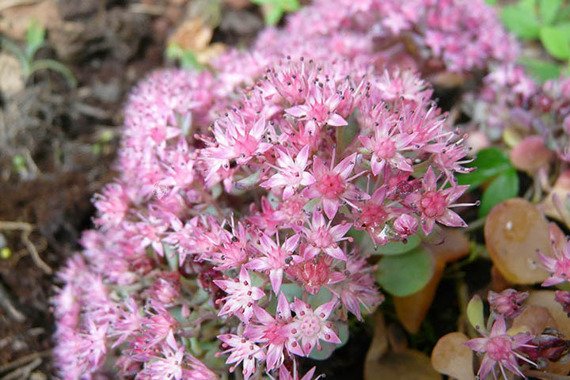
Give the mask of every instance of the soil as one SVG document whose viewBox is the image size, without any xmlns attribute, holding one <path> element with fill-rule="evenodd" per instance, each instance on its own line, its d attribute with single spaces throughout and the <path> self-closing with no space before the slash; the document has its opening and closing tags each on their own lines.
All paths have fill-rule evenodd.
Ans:
<svg viewBox="0 0 570 380">
<path fill-rule="evenodd" d="M 6 52 L 0 51 L 0 144 L 0 247 L 2 254 L 0 260 L 0 379 L 44 379 L 53 377 L 51 358 L 53 323 L 49 301 L 58 283 L 54 274 L 79 247 L 78 240 L 83 230 L 89 228 L 94 214 L 91 198 L 114 176 L 113 163 L 120 136 L 121 110 L 131 87 L 153 69 L 170 64 L 163 60 L 169 35 L 188 17 L 197 3 L 217 4 L 220 15 L 219 25 L 214 31 L 214 41 L 232 45 L 246 45 L 263 25 L 258 9 L 243 1 L 212 2 L 180 0 L 104 1 L 95 0 L 75 1 L 40 0 L 0 2 L 0 34 L 23 47 L 25 30 L 33 18 L 47 29 L 46 43 L 35 56 L 39 59 L 48 58 L 63 63 L 71 70 L 79 85 L 72 89 L 58 73 L 45 71 L 37 72 L 24 83 L 19 79 L 20 63 Z"/>
</svg>

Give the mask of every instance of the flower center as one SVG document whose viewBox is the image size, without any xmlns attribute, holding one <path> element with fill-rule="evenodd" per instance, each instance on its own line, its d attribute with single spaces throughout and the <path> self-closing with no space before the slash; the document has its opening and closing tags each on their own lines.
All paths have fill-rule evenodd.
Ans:
<svg viewBox="0 0 570 380">
<path fill-rule="evenodd" d="M 333 239 L 330 233 L 326 227 L 320 227 L 315 231 L 311 237 L 313 243 L 315 247 L 320 248 L 326 248 L 332 245 L 333 243 Z"/>
<path fill-rule="evenodd" d="M 314 104 L 308 114 L 309 118 L 315 119 L 318 123 L 324 123 L 328 118 L 328 112 L 329 114 L 327 107 L 326 108 L 324 104 L 316 103 L 318 104 Z"/>
<path fill-rule="evenodd" d="M 434 191 L 424 194 L 420 202 L 420 206 L 421 210 L 427 217 L 431 218 L 435 218 L 443 216 L 446 210 L 447 203 L 443 195 L 438 192 L 432 192 Z"/>
<path fill-rule="evenodd" d="M 318 190 L 324 198 L 335 199 L 339 198 L 344 192 L 346 187 L 339 175 L 334 173 L 328 173 L 323 176 L 318 182 L 317 186 Z"/>
<path fill-rule="evenodd" d="M 316 316 L 312 313 L 307 313 L 300 321 L 299 327 L 302 337 L 311 338 L 317 338 L 321 330 L 321 320 Z"/>
<path fill-rule="evenodd" d="M 277 345 L 285 343 L 287 340 L 288 333 L 284 325 L 277 323 L 273 323 L 272 325 L 268 326 L 264 333 L 264 338 L 268 340 L 270 344 L 275 344 Z"/>
<path fill-rule="evenodd" d="M 375 152 L 377 156 L 381 159 L 388 159 L 393 158 L 397 150 L 395 143 L 389 138 L 385 138 L 377 142 Z"/>
<path fill-rule="evenodd" d="M 371 203 L 363 206 L 362 212 L 359 218 L 359 221 L 362 228 L 369 228 L 376 227 L 380 226 L 384 224 L 388 215 L 382 206 L 375 203 Z"/>
<path fill-rule="evenodd" d="M 511 341 L 509 337 L 505 335 L 490 338 L 486 346 L 487 352 L 491 359 L 497 361 L 501 361 L 508 360 L 512 352 L 512 346 Z"/>
</svg>

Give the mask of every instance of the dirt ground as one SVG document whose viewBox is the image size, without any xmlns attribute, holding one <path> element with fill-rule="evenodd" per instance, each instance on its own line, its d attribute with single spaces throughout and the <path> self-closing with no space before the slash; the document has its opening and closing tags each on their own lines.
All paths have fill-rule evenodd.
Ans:
<svg viewBox="0 0 570 380">
<path fill-rule="evenodd" d="M 5 49 L 0 52 L 0 343 L 0 379 L 44 379 L 53 377 L 51 355 L 53 324 L 49 300 L 54 291 L 54 273 L 78 247 L 77 242 L 82 230 L 90 227 L 94 209 L 89 201 L 113 175 L 113 162 L 120 137 L 121 112 L 128 90 L 149 71 L 169 63 L 164 58 L 168 38 L 199 12 L 213 11 L 213 41 L 228 45 L 247 44 L 264 24 L 258 10 L 247 1 L 157 0 L 128 1 L 2 0 L 0 4 L 0 35 L 24 48 L 26 30 L 33 19 L 46 29 L 46 41 L 34 58 L 55 60 L 69 67 L 78 84 L 72 88 L 57 71 L 41 70 L 23 80 L 22 63 Z M 192 43 L 193 35 L 187 33 L 183 36 Z"/>
</svg>

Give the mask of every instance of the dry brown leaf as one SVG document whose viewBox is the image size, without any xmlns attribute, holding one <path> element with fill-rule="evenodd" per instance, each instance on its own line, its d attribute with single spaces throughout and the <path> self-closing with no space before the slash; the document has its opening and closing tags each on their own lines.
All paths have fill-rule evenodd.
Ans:
<svg viewBox="0 0 570 380">
<path fill-rule="evenodd" d="M 442 236 L 436 241 L 426 244 L 426 246 L 437 260 L 442 260 L 447 263 L 454 261 L 467 256 L 470 250 L 470 243 L 468 238 L 464 232 L 458 229 L 443 229 Z"/>
<path fill-rule="evenodd" d="M 182 23 L 170 37 L 168 44 L 173 44 L 184 50 L 193 52 L 199 63 L 206 64 L 219 55 L 224 52 L 226 48 L 224 44 L 218 43 L 210 44 L 213 35 L 213 31 L 212 27 L 203 22 L 201 18 L 193 18 Z"/>
<path fill-rule="evenodd" d="M 434 263 L 434 271 L 432 277 L 425 287 L 419 291 L 411 295 L 403 297 L 394 296 L 395 309 L 399 319 L 407 331 L 414 334 L 418 332 L 422 322 L 423 322 L 432 303 L 445 268 L 446 263 L 453 261 L 466 256 L 469 254 L 469 241 L 466 236 L 462 231 L 455 229 L 443 229 L 443 235 L 433 242 L 424 245 L 432 255 Z"/>
<path fill-rule="evenodd" d="M 49 29 L 57 25 L 62 22 L 55 0 L 45 0 L 31 4 L 26 4 L 3 9 L 0 13 L 0 33 L 9 38 L 22 41 L 25 40 L 25 35 L 28 28 L 32 21 L 36 22 L 45 29 Z"/>
<path fill-rule="evenodd" d="M 556 196 L 563 205 L 570 195 L 570 170 L 563 171 L 556 181 L 551 191 L 542 204 L 545 214 L 552 218 L 566 223 L 570 229 L 570 212 L 566 209 L 558 210 L 553 201 L 553 197 Z M 559 214 L 562 212 L 563 215 Z"/>
<path fill-rule="evenodd" d="M 548 223 L 536 206 L 521 198 L 514 198 L 506 201 L 494 207 L 488 215 L 484 230 L 486 245 L 493 262 L 502 275 L 509 281 L 515 284 L 535 284 L 543 281 L 548 277 L 548 273 L 544 270 L 537 255 L 538 249 L 546 255 L 552 255 L 549 234 Z"/>
<path fill-rule="evenodd" d="M 424 354 L 418 351 L 413 350 L 409 350 L 401 353 L 388 353 L 379 360 L 365 363 L 365 367 L 364 380 L 384 380 L 388 379 L 407 380 L 441 380 L 441 375 L 431 367 L 430 359 Z"/>
<path fill-rule="evenodd" d="M 557 329 L 567 337 L 570 337 L 570 319 L 563 310 L 561 305 L 554 300 L 555 291 L 545 290 L 540 291 L 535 291 L 531 292 L 526 302 L 529 305 L 539 306 L 547 309 L 553 318 L 557 325 Z"/>
<path fill-rule="evenodd" d="M 384 318 L 382 313 L 376 312 L 374 315 L 374 334 L 373 339 L 367 352 L 366 361 L 373 361 L 378 360 L 384 355 L 385 355 L 389 348 L 388 338 L 387 331 Z"/>
<path fill-rule="evenodd" d="M 4 53 L 0 53 L 0 92 L 7 98 L 8 98 L 24 89 L 25 85 L 23 78 L 21 65 L 17 58 L 11 55 Z"/>
<path fill-rule="evenodd" d="M 553 152 L 545 146 L 544 139 L 540 136 L 529 136 L 517 143 L 510 153 L 510 159 L 514 167 L 518 169 L 526 172 L 532 175 L 542 167 L 548 165 L 553 156 Z"/>
<path fill-rule="evenodd" d="M 442 374 L 461 380 L 475 380 L 473 365 L 473 352 L 465 344 L 469 339 L 465 334 L 458 332 L 454 332 L 446 335 L 439 339 L 432 352 L 431 361 L 433 368 Z"/>
<path fill-rule="evenodd" d="M 512 329 L 518 332 L 527 331 L 534 335 L 541 334 L 545 328 L 550 327 L 557 328 L 558 326 L 556 322 L 547 308 L 530 304 L 525 307 L 522 313 L 513 320 Z"/>
<path fill-rule="evenodd" d="M 169 43 L 173 43 L 185 50 L 198 51 L 205 49 L 209 44 L 213 35 L 213 31 L 211 27 L 205 25 L 201 19 L 195 18 L 196 19 L 191 19 L 184 22 L 178 27 L 169 39 Z"/>
</svg>

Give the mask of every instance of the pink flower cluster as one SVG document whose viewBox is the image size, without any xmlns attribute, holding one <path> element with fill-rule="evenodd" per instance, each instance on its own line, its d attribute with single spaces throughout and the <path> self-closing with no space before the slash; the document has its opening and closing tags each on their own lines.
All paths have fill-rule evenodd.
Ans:
<svg viewBox="0 0 570 380">
<path fill-rule="evenodd" d="M 570 162 L 570 153 L 569 149 L 570 137 L 570 78 L 566 77 L 549 81 L 541 85 L 531 78 L 520 65 L 507 64 L 496 67 L 484 80 L 484 87 L 476 94 L 469 94 L 467 98 L 468 112 L 472 118 L 472 125 L 479 130 L 483 131 L 492 140 L 498 140 L 506 129 L 511 129 L 523 136 L 532 136 L 539 139 L 544 147 L 556 153 L 561 160 Z"/>
<path fill-rule="evenodd" d="M 408 2 L 366 0 L 337 2 L 320 1 L 291 17 L 285 30 L 266 30 L 250 52 L 230 51 L 216 61 L 212 72 L 195 73 L 176 70 L 156 71 L 133 91 L 125 111 L 125 131 L 118 162 L 118 178 L 93 200 L 98 210 L 95 230 L 87 231 L 82 238 L 83 251 L 71 259 L 58 276 L 64 285 L 53 300 L 57 322 L 55 358 L 62 379 L 93 378 L 106 375 L 144 379 L 216 379 L 226 371 L 241 371 L 245 379 L 265 373 L 276 379 L 313 379 L 314 368 L 303 376 L 297 372 L 297 359 L 334 350 L 345 341 L 349 314 L 360 320 L 384 300 L 372 277 L 375 268 L 354 238 L 359 230 L 377 245 L 404 240 L 417 233 L 429 234 L 439 224 L 464 227 L 465 223 L 453 210 L 467 187 L 456 185 L 455 173 L 464 171 L 466 152 L 462 136 L 448 126 L 444 116 L 431 100 L 431 87 L 411 71 L 393 68 L 414 61 L 416 70 L 426 71 L 427 61 L 439 60 L 440 70 L 470 70 L 492 59 L 504 60 L 508 54 L 491 43 L 489 35 L 502 32 L 493 14 L 478 1 L 466 12 L 464 2 L 427 0 Z M 476 57 L 458 52 L 462 44 L 478 45 Z M 294 58 L 282 55 L 289 50 Z"/>
</svg>

